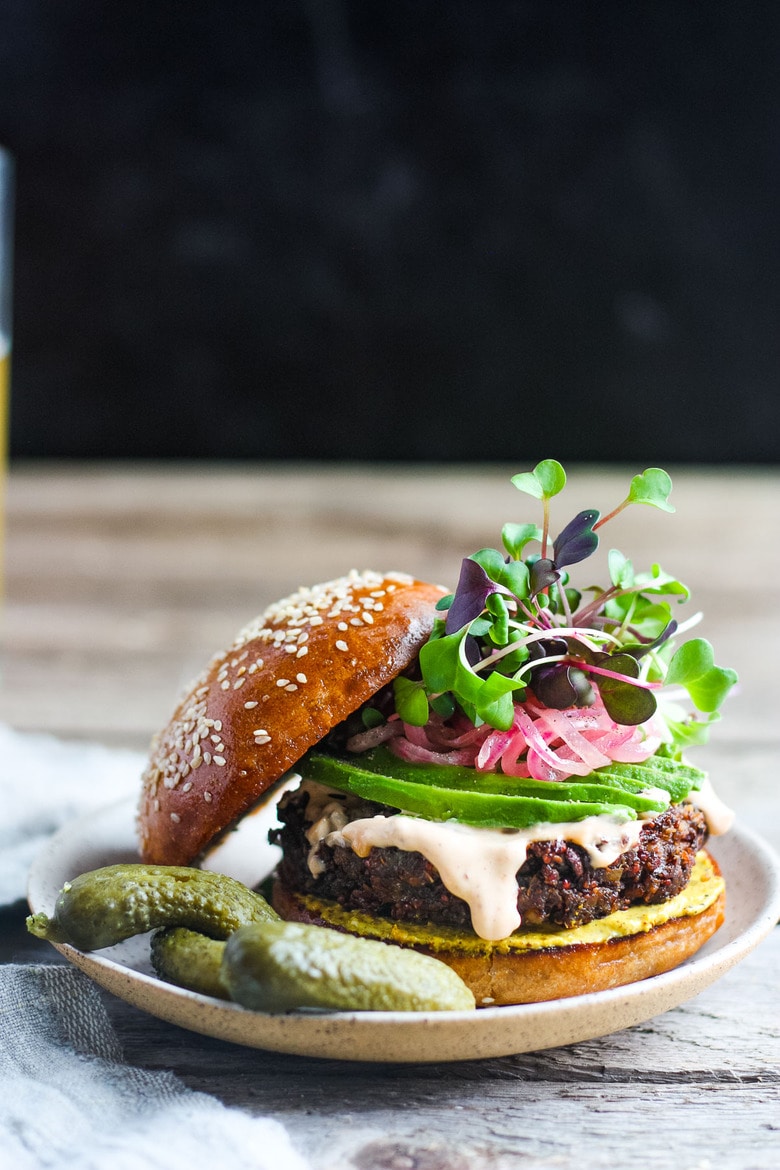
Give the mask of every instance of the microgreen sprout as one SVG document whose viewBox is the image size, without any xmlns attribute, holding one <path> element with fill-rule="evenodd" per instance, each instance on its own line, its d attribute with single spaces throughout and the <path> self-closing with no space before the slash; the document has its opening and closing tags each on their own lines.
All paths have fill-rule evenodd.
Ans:
<svg viewBox="0 0 780 1170">
<path fill-rule="evenodd" d="M 665 471 L 653 467 L 632 478 L 626 498 L 603 517 L 596 509 L 582 510 L 552 538 L 550 501 L 564 490 L 567 473 L 558 461 L 549 459 L 512 478 L 513 486 L 542 503 L 542 523 L 506 523 L 501 532 L 503 551 L 486 547 L 463 560 L 456 591 L 440 601 L 432 634 L 420 653 L 421 680 L 398 679 L 395 688 L 396 711 L 405 722 L 421 727 L 429 720 L 430 708 L 442 715 L 460 709 L 473 722 L 506 731 L 512 724 L 516 702 L 522 702 L 528 691 L 547 708 L 588 707 L 598 695 L 613 722 L 629 726 L 647 722 L 657 711 L 656 693 L 667 681 L 683 688 L 705 720 L 667 721 L 673 746 L 702 741 L 724 698 L 737 679 L 733 671 L 715 666 L 711 644 L 698 637 L 674 647 L 674 635 L 680 631 L 670 605 L 683 602 L 690 596 L 686 586 L 654 564 L 648 572 L 635 572 L 632 562 L 615 548 L 608 555 L 609 584 L 604 588 L 588 586 L 589 599 L 571 585 L 566 568 L 584 561 L 598 549 L 600 528 L 631 504 L 645 504 L 670 513 L 671 479 Z"/>
</svg>

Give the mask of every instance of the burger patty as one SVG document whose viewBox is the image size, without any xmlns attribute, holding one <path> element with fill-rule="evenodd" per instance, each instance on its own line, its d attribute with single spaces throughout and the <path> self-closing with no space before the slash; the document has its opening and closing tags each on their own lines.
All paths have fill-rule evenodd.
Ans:
<svg viewBox="0 0 780 1170">
<path fill-rule="evenodd" d="M 639 844 L 602 869 L 593 866 L 584 848 L 562 840 L 529 843 L 526 860 L 518 872 L 518 910 L 524 925 L 572 928 L 637 904 L 662 903 L 679 893 L 688 883 L 697 853 L 709 836 L 702 812 L 690 804 L 672 806 L 642 828 Z M 270 839 L 284 850 L 277 876 L 288 889 L 335 901 L 343 907 L 401 921 L 440 924 L 471 928 L 469 905 L 446 889 L 435 867 L 419 853 L 390 848 L 373 848 L 364 859 L 347 847 L 320 842 L 316 848 L 318 876 L 314 876 L 309 867 L 310 844 L 306 837 L 307 792 L 288 793 L 278 809 L 282 828 L 272 831 Z M 369 801 L 362 801 L 356 815 L 367 817 L 398 812 Z"/>
</svg>

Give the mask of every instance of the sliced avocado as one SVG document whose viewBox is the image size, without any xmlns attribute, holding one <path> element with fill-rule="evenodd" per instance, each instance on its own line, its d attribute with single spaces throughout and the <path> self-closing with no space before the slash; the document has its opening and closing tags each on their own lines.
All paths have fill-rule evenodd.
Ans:
<svg viewBox="0 0 780 1170">
<path fill-rule="evenodd" d="M 671 801 L 678 801 L 701 782 L 703 772 L 670 760 L 652 758 L 644 764 L 612 764 L 585 777 L 554 782 L 510 777 L 496 773 L 481 773 L 465 766 L 407 763 L 382 746 L 357 756 L 341 757 L 314 751 L 307 756 L 303 770 L 310 779 L 429 819 L 458 821 L 484 827 L 524 828 L 541 822 L 558 823 L 581 820 L 593 815 L 611 815 L 626 820 L 636 819 L 637 814 L 662 813 Z"/>
</svg>

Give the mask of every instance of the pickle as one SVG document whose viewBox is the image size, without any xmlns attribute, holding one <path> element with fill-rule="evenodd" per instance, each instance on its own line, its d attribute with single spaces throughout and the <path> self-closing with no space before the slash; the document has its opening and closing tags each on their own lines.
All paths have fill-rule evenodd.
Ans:
<svg viewBox="0 0 780 1170">
<path fill-rule="evenodd" d="M 53 917 L 38 913 L 27 918 L 27 928 L 32 934 L 56 943 L 69 943 L 84 951 L 103 948 L 152 929 L 171 926 L 183 926 L 215 938 L 225 938 L 238 928 L 252 922 L 278 920 L 278 916 L 261 895 L 225 875 L 188 867 L 172 867 L 138 864 L 116 864 L 84 873 L 64 885 L 58 896 Z"/>
<path fill-rule="evenodd" d="M 226 941 L 222 966 L 222 981 L 234 1001 L 249 1009 L 276 1013 L 304 1007 L 343 1010 L 384 1011 L 438 1011 L 475 1009 L 475 997 L 458 975 L 440 960 L 409 950 L 308 924 L 281 921 L 253 924 L 239 929 Z"/>
<path fill-rule="evenodd" d="M 173 927 L 155 932 L 151 941 L 151 962 L 157 976 L 167 982 L 217 998 L 228 999 L 229 995 L 221 979 L 220 970 L 225 947 L 225 943 L 184 927 Z"/>
</svg>

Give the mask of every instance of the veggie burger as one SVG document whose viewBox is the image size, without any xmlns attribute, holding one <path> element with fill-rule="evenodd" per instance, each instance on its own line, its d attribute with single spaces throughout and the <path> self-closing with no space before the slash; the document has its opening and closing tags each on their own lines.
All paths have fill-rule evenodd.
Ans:
<svg viewBox="0 0 780 1170">
<path fill-rule="evenodd" d="M 151 863 L 178 865 L 201 859 L 245 814 L 282 793 L 272 840 L 283 848 L 273 887 L 273 903 L 283 918 L 312 922 L 434 954 L 457 970 L 482 1005 L 542 1001 L 621 985 L 671 969 L 696 951 L 724 921 L 724 882 L 705 846 L 709 835 L 725 831 L 732 820 L 701 770 L 686 762 L 685 751 L 704 741 L 736 674 L 715 664 L 709 642 L 685 636 L 697 619 L 678 624 L 672 609 L 689 597 L 687 587 L 656 565 L 642 573 L 616 548 L 609 552 L 607 585 L 578 590 L 568 571 L 596 551 L 601 527 L 628 505 L 644 504 L 671 511 L 667 473 L 652 468 L 634 477 L 624 500 L 607 515 L 585 509 L 552 536 L 550 504 L 567 482 L 561 464 L 547 459 L 511 482 L 539 502 L 541 523 L 504 524 L 501 549 L 485 548 L 464 559 L 455 593 L 400 573 L 360 572 L 292 594 L 249 623 L 193 684 L 154 743 L 145 774 L 138 818 L 141 857 Z"/>
</svg>

